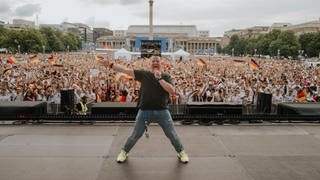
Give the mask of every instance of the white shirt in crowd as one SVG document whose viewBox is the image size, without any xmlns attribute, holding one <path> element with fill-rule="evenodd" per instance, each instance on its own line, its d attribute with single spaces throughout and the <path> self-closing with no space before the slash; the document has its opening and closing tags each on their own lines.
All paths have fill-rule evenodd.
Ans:
<svg viewBox="0 0 320 180">
<path fill-rule="evenodd" d="M 282 97 L 281 93 L 276 94 L 278 93 L 274 94 L 273 94 L 272 98 L 272 102 L 273 104 L 277 104 L 283 102 L 283 95 Z"/>
<path fill-rule="evenodd" d="M 7 94 L 9 95 L 0 95 L 0 102 L 7 102 L 11 101 L 11 95 Z"/>
<path fill-rule="evenodd" d="M 233 94 L 231 97 L 230 102 L 238 104 L 242 104 L 242 100 L 240 94 Z"/>
</svg>

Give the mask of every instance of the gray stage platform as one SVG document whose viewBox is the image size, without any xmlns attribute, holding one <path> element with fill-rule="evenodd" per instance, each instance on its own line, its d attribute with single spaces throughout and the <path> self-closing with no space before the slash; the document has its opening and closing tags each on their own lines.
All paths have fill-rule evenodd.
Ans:
<svg viewBox="0 0 320 180">
<path fill-rule="evenodd" d="M 130 154 L 129 159 L 126 164 L 116 164 L 115 158 L 125 139 L 131 130 L 132 125 L 94 126 L 60 125 L 22 126 L 8 126 L 0 125 L 0 180 L 7 180 L 129 180 L 191 180 L 195 179 L 208 180 L 298 180 L 318 180 L 320 176 L 320 126 L 312 125 L 267 125 L 211 126 L 207 127 L 201 126 L 177 126 L 177 130 L 190 156 L 190 164 L 179 164 L 174 150 L 158 126 L 151 126 L 150 139 L 142 137 Z"/>
</svg>

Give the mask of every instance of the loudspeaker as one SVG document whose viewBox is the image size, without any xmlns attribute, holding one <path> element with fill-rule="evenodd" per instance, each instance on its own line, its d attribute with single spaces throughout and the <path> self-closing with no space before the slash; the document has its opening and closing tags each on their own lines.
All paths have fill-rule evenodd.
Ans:
<svg viewBox="0 0 320 180">
<path fill-rule="evenodd" d="M 272 96 L 272 94 L 268 94 L 259 92 L 258 94 L 257 101 L 257 113 L 271 113 Z"/>
<path fill-rule="evenodd" d="M 61 111 L 67 113 L 69 113 L 70 114 L 73 110 L 75 102 L 75 100 L 74 89 L 62 89 L 61 92 Z"/>
</svg>

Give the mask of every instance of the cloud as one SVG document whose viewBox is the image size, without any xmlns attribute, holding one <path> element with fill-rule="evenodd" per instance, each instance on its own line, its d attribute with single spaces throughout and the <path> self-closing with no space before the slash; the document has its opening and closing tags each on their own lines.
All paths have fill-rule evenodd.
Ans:
<svg viewBox="0 0 320 180">
<path fill-rule="evenodd" d="M 14 14 L 15 16 L 24 17 L 29 17 L 34 15 L 35 14 L 40 12 L 41 11 L 41 7 L 40 4 L 26 4 L 21 6 L 20 6 L 15 9 Z"/>
<path fill-rule="evenodd" d="M 302 0 L 271 0 L 267 1 L 263 0 L 240 0 L 242 1 L 234 0 L 202 0 L 200 4 L 198 0 L 190 0 L 186 1 L 180 0 L 171 1 L 169 7 L 166 0 L 155 1 L 154 16 L 154 22 L 160 24 L 193 24 L 198 26 L 198 29 L 210 28 L 211 33 L 222 35 L 224 30 L 225 31 L 235 28 L 245 28 L 257 25 L 270 25 L 275 22 L 288 22 L 294 24 L 312 20 L 320 16 L 318 7 L 320 6 L 320 1 L 308 0 L 300 1 Z M 148 18 L 147 12 L 136 9 L 132 9 L 132 15 L 138 18 L 144 19 Z"/>
<path fill-rule="evenodd" d="M 89 5 L 91 4 L 106 5 L 111 4 L 128 5 L 133 5 L 140 4 L 146 0 L 80 0 L 84 3 Z"/>
<path fill-rule="evenodd" d="M 11 8 L 8 2 L 4 1 L 0 1 L 1 6 L 0 7 L 0 15 L 7 15 L 11 13 Z"/>
<path fill-rule="evenodd" d="M 105 27 L 103 28 L 108 27 L 110 26 L 110 23 L 108 21 L 104 20 L 96 20 L 96 18 L 92 16 L 93 17 L 90 17 L 86 20 L 85 21 L 86 24 L 93 27 Z"/>
</svg>

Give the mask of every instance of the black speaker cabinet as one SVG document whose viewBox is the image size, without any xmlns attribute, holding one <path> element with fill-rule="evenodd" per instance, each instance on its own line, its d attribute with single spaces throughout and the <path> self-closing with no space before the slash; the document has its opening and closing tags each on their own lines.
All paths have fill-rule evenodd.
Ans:
<svg viewBox="0 0 320 180">
<path fill-rule="evenodd" d="M 272 98 L 272 94 L 268 94 L 259 92 L 258 94 L 257 101 L 257 113 L 261 113 L 262 114 L 267 113 L 271 113 Z"/>
<path fill-rule="evenodd" d="M 61 92 L 61 111 L 67 113 L 71 113 L 71 111 L 72 111 L 75 104 L 75 98 L 74 89 L 62 89 Z"/>
</svg>

